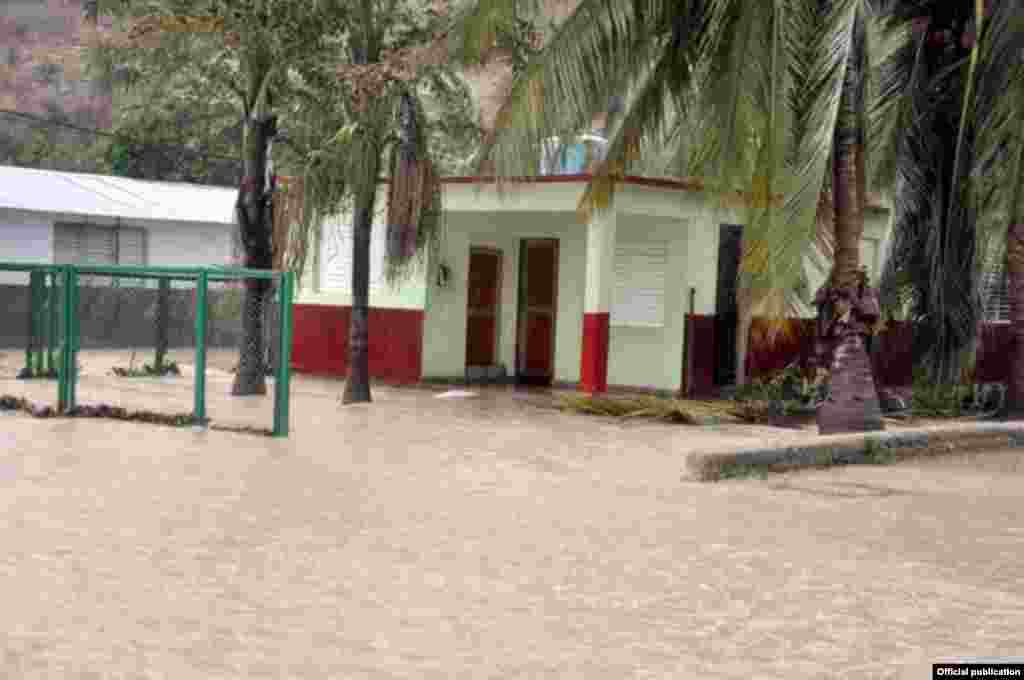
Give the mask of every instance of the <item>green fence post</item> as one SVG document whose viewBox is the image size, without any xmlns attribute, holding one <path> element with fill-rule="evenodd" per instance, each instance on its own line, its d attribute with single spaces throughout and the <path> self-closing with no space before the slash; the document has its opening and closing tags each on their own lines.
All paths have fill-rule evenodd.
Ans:
<svg viewBox="0 0 1024 680">
<path fill-rule="evenodd" d="M 57 271 L 63 293 L 60 314 L 62 330 L 61 336 L 61 349 L 59 357 L 58 374 L 58 412 L 65 412 L 67 405 L 67 384 L 68 376 L 67 363 L 68 351 L 67 344 L 69 332 L 68 323 L 68 310 L 69 300 L 68 287 L 69 283 L 67 267 L 60 267 Z"/>
<path fill-rule="evenodd" d="M 30 274 L 29 319 L 29 345 L 30 349 L 28 366 L 31 373 L 34 377 L 40 377 L 43 373 L 43 361 L 42 326 L 42 311 L 43 289 L 42 272 L 33 269 Z"/>
<path fill-rule="evenodd" d="M 206 348 L 207 310 L 208 276 L 207 271 L 203 271 L 199 274 L 196 293 L 196 307 L 195 336 L 196 340 L 195 357 L 194 406 L 193 417 L 202 423 L 206 422 Z"/>
<path fill-rule="evenodd" d="M 158 281 L 156 311 L 156 324 L 155 351 L 154 368 L 162 374 L 166 358 L 169 332 L 169 310 L 170 284 L 169 279 L 163 278 Z"/>
<path fill-rule="evenodd" d="M 47 368 L 48 374 L 52 376 L 58 370 L 55 364 L 54 350 L 57 337 L 58 319 L 58 292 L 57 283 L 58 279 L 57 272 L 51 270 L 47 274 L 44 280 L 49 280 L 48 297 L 48 319 Z"/>
<path fill-rule="evenodd" d="M 25 368 L 30 378 L 33 370 L 33 344 L 35 336 L 34 331 L 34 313 L 33 305 L 36 280 L 35 273 L 30 271 L 27 311 L 27 339 L 25 349 Z"/>
<path fill-rule="evenodd" d="M 292 339 L 292 310 L 293 282 L 294 274 L 290 272 L 283 272 L 280 282 L 279 346 L 278 355 L 278 362 L 275 380 L 274 426 L 273 433 L 275 437 L 286 437 L 289 433 L 290 407 L 290 358 Z"/>
<path fill-rule="evenodd" d="M 68 377 L 66 384 L 68 409 L 72 410 L 76 407 L 77 397 L 78 362 L 77 358 L 80 347 L 80 323 L 78 310 L 80 297 L 78 272 L 74 266 L 69 266 L 69 284 L 67 293 L 69 300 L 66 306 L 69 320 L 68 332 L 66 340 Z"/>
</svg>

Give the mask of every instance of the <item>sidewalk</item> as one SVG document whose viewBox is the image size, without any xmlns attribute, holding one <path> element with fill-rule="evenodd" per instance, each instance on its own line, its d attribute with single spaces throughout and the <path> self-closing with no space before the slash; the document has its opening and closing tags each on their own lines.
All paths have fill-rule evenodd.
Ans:
<svg viewBox="0 0 1024 680">
<path fill-rule="evenodd" d="M 626 424 L 538 409 L 525 396 L 492 390 L 473 399 L 438 399 L 435 391 L 376 388 L 373 404 L 339 408 L 340 383 L 301 379 L 295 385 L 293 436 L 286 440 L 111 422 L 0 415 L 0 601 L 0 676 L 16 678 L 587 678 L 928 678 L 931 664 L 947 656 L 1017 655 L 1024 646 L 1024 515 L 1020 500 L 1024 463 L 1016 451 L 887 466 L 858 466 L 711 484 L 681 481 L 689 451 L 727 440 L 741 446 L 773 437 L 808 437 L 747 426 L 669 426 L 639 421 Z"/>
</svg>

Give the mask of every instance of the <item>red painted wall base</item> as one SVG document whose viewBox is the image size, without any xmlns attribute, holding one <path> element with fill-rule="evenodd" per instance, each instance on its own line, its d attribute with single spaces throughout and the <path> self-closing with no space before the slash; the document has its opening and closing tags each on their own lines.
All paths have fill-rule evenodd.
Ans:
<svg viewBox="0 0 1024 680">
<path fill-rule="evenodd" d="M 581 373 L 580 390 L 592 393 L 604 393 L 608 390 L 607 377 L 609 346 L 609 313 L 584 313 L 581 361 Z"/>
<path fill-rule="evenodd" d="M 293 334 L 292 367 L 295 371 L 321 375 L 346 376 L 348 372 L 350 307 L 296 304 L 293 308 Z M 370 308 L 369 313 L 369 365 L 371 377 L 397 384 L 417 383 L 422 376 L 423 311 Z"/>
</svg>

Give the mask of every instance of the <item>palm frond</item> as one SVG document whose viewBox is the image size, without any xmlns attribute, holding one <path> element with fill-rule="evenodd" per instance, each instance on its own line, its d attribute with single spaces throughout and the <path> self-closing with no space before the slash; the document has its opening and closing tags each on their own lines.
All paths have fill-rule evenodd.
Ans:
<svg viewBox="0 0 1024 680">
<path fill-rule="evenodd" d="M 652 45 L 647 67 L 632 77 L 633 87 L 624 104 L 624 111 L 614 123 L 609 137 L 605 158 L 592 169 L 592 178 L 579 202 L 578 215 L 583 224 L 589 222 L 593 213 L 610 207 L 617 180 L 632 169 L 634 163 L 653 151 L 664 142 L 668 134 L 667 122 L 672 115 L 682 115 L 680 99 L 675 93 L 684 89 L 688 65 L 684 54 L 666 44 Z"/>
<path fill-rule="evenodd" d="M 827 173 L 837 127 L 840 123 L 839 96 L 841 85 L 857 54 L 855 26 L 867 9 L 866 4 L 857 0 L 837 2 L 825 13 L 817 2 L 794 2 L 780 6 L 788 74 L 793 82 L 783 90 L 789 98 L 784 125 L 789 131 L 782 156 L 773 168 L 758 160 L 764 177 L 772 170 L 777 178 L 773 185 L 784 198 L 781 206 L 762 208 L 762 213 L 753 215 L 745 234 L 750 243 L 741 280 L 750 303 L 765 308 L 769 316 L 782 316 L 783 308 L 795 306 L 793 291 L 798 291 L 806 278 L 807 254 L 827 254 L 832 245 L 831 224 L 827 216 Z"/>
<path fill-rule="evenodd" d="M 1024 142 L 1024 133 L 1019 122 L 1024 116 L 1024 99 L 1021 92 L 1024 75 L 1024 15 L 1011 3 L 993 3 L 979 41 L 979 62 L 978 87 L 971 115 L 975 117 L 977 131 L 976 152 L 971 169 L 973 193 L 980 214 L 994 219 L 982 221 L 982 234 L 991 238 L 993 229 L 1005 228 L 1006 221 L 1015 218 L 1012 205 L 1019 186 L 1014 174 L 1016 152 Z M 996 232 L 997 239 L 1005 234 Z"/>
<path fill-rule="evenodd" d="M 957 367 L 972 345 L 981 316 L 982 270 L 995 247 L 991 237 L 982 233 L 992 221 L 985 205 L 998 200 L 997 182 L 986 181 L 980 170 L 990 172 L 999 155 L 997 102 L 1005 101 L 1007 55 L 1012 39 L 1008 21 L 1013 14 L 1002 5 L 983 18 L 980 3 L 973 3 L 975 25 L 982 28 L 968 59 L 943 60 L 925 45 L 928 24 L 942 9 L 937 2 L 920 2 L 913 8 L 894 2 L 884 24 L 891 33 L 902 35 L 904 43 L 882 67 L 882 79 L 890 82 L 873 119 L 883 141 L 875 182 L 895 181 L 893 232 L 882 284 L 883 304 L 891 308 L 910 305 L 911 317 L 921 325 L 914 354 L 935 381 L 957 380 Z"/>
<path fill-rule="evenodd" d="M 576 132 L 590 123 L 593 116 L 605 108 L 611 96 L 616 94 L 624 73 L 637 73 L 645 65 L 643 58 L 650 53 L 649 42 L 665 39 L 663 28 L 678 2 L 667 0 L 590 0 L 579 5 L 570 17 L 561 24 L 544 49 L 514 81 L 509 95 L 498 112 L 495 133 L 484 143 L 479 159 L 493 161 L 494 172 L 499 182 L 508 178 L 535 174 L 543 143 L 548 138 Z"/>
</svg>

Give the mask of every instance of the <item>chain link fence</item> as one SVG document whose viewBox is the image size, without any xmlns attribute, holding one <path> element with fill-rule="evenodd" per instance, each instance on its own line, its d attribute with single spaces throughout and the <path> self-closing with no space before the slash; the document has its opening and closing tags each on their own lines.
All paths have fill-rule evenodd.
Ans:
<svg viewBox="0 0 1024 680">
<path fill-rule="evenodd" d="M 27 267 L 20 269 L 0 269 L 0 307 L 4 319 L 0 326 L 0 399 L 4 399 L 3 410 L 11 411 L 21 399 L 30 402 L 39 409 L 57 410 L 60 391 L 58 380 L 61 364 L 66 320 L 63 315 L 65 298 L 64 274 L 56 268 Z"/>
<path fill-rule="evenodd" d="M 211 281 L 209 292 L 208 323 L 208 389 L 210 396 L 207 409 L 213 422 L 228 426 L 250 429 L 254 424 L 272 421 L 280 366 L 278 360 L 282 332 L 280 310 L 281 280 L 257 281 L 251 280 Z"/>
</svg>

